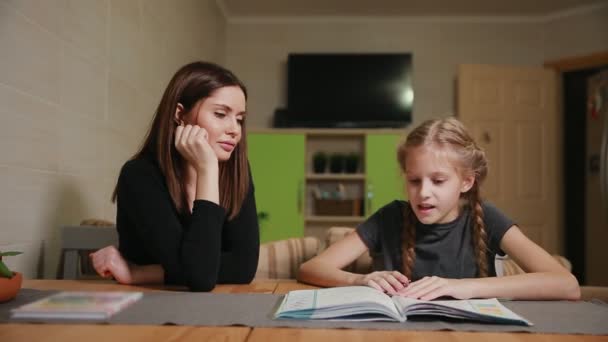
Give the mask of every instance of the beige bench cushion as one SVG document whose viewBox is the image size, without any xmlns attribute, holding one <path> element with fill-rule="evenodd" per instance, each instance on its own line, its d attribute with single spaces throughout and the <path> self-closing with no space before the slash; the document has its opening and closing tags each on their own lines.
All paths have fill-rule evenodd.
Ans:
<svg viewBox="0 0 608 342">
<path fill-rule="evenodd" d="M 302 238 L 293 238 L 266 243 L 260 245 L 260 252 L 256 278 L 269 279 L 296 279 L 300 265 L 318 254 L 320 246 L 320 241 L 315 237 L 304 237 Z"/>
</svg>

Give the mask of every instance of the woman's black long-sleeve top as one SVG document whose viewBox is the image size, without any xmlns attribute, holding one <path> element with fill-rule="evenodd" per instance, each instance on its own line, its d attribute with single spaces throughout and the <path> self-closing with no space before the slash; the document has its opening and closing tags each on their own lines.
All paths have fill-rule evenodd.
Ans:
<svg viewBox="0 0 608 342">
<path fill-rule="evenodd" d="M 164 270 L 165 284 L 187 285 L 192 291 L 211 291 L 217 283 L 249 283 L 255 275 L 259 256 L 259 229 L 254 194 L 253 181 L 250 174 L 250 186 L 240 211 L 234 219 L 228 221 L 225 209 L 215 203 L 204 200 L 195 200 L 191 214 L 179 214 L 171 198 L 163 175 L 158 165 L 153 159 L 142 157 L 127 162 L 122 168 L 117 185 L 117 217 L 116 221 L 119 238 L 119 250 L 124 258 L 131 262 L 139 265 L 160 264 Z"/>
</svg>

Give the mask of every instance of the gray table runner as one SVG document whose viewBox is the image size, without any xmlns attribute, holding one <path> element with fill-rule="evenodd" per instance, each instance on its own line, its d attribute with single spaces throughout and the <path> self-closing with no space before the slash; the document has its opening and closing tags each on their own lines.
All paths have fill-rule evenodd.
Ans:
<svg viewBox="0 0 608 342">
<path fill-rule="evenodd" d="M 146 293 L 141 300 L 105 321 L 97 323 L 116 324 L 132 324 L 163 325 L 168 324 L 202 326 L 292 327 L 299 328 L 345 328 L 378 330 L 443 330 L 499 332 L 517 332 L 608 335 L 608 305 L 603 303 L 555 301 L 501 301 L 505 306 L 534 323 L 533 327 L 526 327 L 439 320 L 425 321 L 409 321 L 404 323 L 382 322 L 341 322 L 319 321 L 275 320 L 270 317 L 283 295 L 259 294 L 227 294 L 172 292 Z M 11 309 L 57 292 L 23 289 L 14 301 L 0 304 L 0 322 L 25 322 L 22 320 L 11 320 L 9 314 Z M 35 322 L 61 322 L 43 320 Z"/>
</svg>

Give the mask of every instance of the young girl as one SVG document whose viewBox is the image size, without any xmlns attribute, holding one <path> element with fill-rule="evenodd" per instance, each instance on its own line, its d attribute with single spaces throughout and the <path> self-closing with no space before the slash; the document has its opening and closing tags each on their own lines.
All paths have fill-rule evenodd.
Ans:
<svg viewBox="0 0 608 342">
<path fill-rule="evenodd" d="M 142 147 L 122 168 L 113 196 L 117 204 L 117 228 L 119 235 L 119 249 L 109 246 L 91 254 L 93 265 L 102 277 L 112 277 L 123 284 L 162 283 L 187 285 L 193 291 L 209 291 L 218 283 L 249 283 L 255 275 L 259 250 L 259 231 L 251 177 L 248 167 L 245 136 L 246 88 L 230 71 L 212 63 L 196 62 L 184 66 L 173 76 L 164 93 Z"/>
<path fill-rule="evenodd" d="M 300 281 L 323 286 L 366 285 L 391 294 L 426 300 L 447 296 L 461 299 L 495 297 L 506 297 L 520 299 L 579 299 L 580 291 L 576 278 L 556 262 L 553 257 L 525 236 L 514 222 L 492 205 L 480 200 L 480 185 L 487 173 L 487 162 L 483 151 L 478 147 L 458 120 L 448 118 L 428 121 L 415 129 L 398 149 L 397 157 L 404 175 L 409 202 L 395 201 L 383 207 L 357 228 L 355 233 L 332 245 L 321 254 L 301 266 L 299 276 Z M 506 253 L 528 273 L 497 278 L 494 267 L 494 257 Z M 340 270 L 367 251 L 371 253 L 376 272 L 368 274 L 355 274 Z"/>
</svg>

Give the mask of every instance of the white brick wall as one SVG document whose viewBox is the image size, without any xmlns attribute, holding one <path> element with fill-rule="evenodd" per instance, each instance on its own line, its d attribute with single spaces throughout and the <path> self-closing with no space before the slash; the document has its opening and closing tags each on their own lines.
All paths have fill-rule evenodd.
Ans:
<svg viewBox="0 0 608 342">
<path fill-rule="evenodd" d="M 0 250 L 21 250 L 26 254 L 5 259 L 8 264 L 28 277 L 55 277 L 59 252 L 58 226 L 65 224 L 77 224 L 81 219 L 93 217 L 114 220 L 115 212 L 110 197 L 120 166 L 134 153 L 147 129 L 154 110 L 170 77 L 182 64 L 199 59 L 223 62 L 225 20 L 213 0 L 0 0 L 0 144 Z"/>
</svg>

